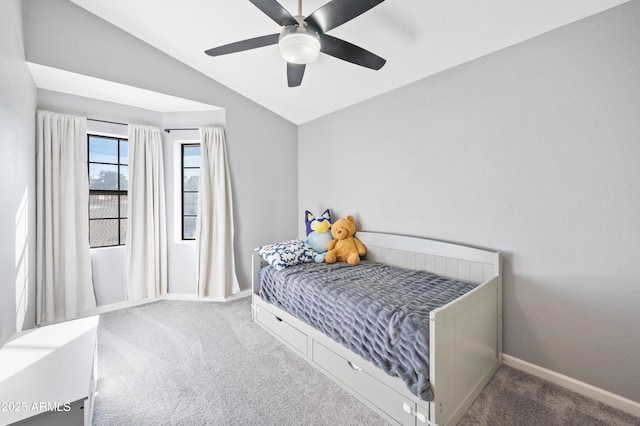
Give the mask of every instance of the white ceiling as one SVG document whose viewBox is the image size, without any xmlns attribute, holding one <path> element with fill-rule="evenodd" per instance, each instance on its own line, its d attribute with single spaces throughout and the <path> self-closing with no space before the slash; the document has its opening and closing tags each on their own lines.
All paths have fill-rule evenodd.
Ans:
<svg viewBox="0 0 640 426">
<path fill-rule="evenodd" d="M 317 61 L 308 65 L 301 87 L 289 88 L 286 81 L 286 64 L 275 45 L 219 57 L 211 57 L 202 53 L 207 49 L 239 40 L 280 32 L 279 26 L 247 0 L 70 0 L 84 8 L 291 121 L 300 124 L 509 46 L 628 1 L 622 0 L 388 0 L 328 33 L 371 51 L 388 61 L 379 72 L 364 68 L 321 54 Z M 303 0 L 303 15 L 307 16 L 328 0 Z M 297 8 L 297 0 L 279 0 L 282 5 L 294 15 Z"/>
</svg>

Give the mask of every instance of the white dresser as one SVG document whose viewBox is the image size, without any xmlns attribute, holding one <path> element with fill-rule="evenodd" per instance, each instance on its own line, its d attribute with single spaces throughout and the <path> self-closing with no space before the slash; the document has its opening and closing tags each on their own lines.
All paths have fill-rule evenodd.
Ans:
<svg viewBox="0 0 640 426">
<path fill-rule="evenodd" d="M 80 425 L 91 425 L 93 410 L 93 396 L 95 388 L 96 352 L 98 315 L 42 327 L 16 334 L 13 338 L 0 349 L 0 425 L 18 424 L 23 425 L 69 426 Z"/>
</svg>

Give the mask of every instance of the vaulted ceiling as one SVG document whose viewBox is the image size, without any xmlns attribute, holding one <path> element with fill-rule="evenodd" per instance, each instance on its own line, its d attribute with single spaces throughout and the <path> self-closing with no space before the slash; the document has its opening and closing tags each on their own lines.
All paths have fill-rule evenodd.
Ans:
<svg viewBox="0 0 640 426">
<path fill-rule="evenodd" d="M 321 53 L 316 61 L 308 65 L 301 86 L 291 88 L 287 86 L 286 62 L 280 55 L 277 44 L 213 58 L 203 53 L 207 49 L 236 41 L 279 32 L 281 28 L 248 0 L 70 0 L 78 5 L 291 121 L 300 124 L 520 42 L 628 1 L 625 0 L 387 0 L 365 13 L 327 33 L 357 45 L 386 59 L 386 65 L 377 71 L 358 66 Z M 327 0 L 302 0 L 302 12 L 306 17 L 324 4 Z M 297 0 L 280 0 L 280 4 L 295 16 L 298 5 Z"/>
</svg>

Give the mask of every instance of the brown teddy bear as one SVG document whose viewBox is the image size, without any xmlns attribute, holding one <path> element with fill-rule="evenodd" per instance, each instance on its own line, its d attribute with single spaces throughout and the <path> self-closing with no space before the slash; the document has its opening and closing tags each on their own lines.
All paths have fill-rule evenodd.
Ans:
<svg viewBox="0 0 640 426">
<path fill-rule="evenodd" d="M 357 265 L 360 261 L 360 256 L 366 255 L 366 250 L 361 241 L 355 238 L 356 228 L 353 216 L 349 215 L 347 217 L 337 220 L 331 227 L 331 234 L 333 238 L 326 246 L 328 250 L 325 256 L 325 263 L 334 263 L 337 261 L 344 261 L 351 265 Z"/>
</svg>

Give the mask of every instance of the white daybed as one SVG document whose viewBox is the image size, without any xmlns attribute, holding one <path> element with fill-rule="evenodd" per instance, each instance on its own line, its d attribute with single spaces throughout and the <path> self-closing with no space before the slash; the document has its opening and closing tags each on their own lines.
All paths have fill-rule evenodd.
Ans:
<svg viewBox="0 0 640 426">
<path fill-rule="evenodd" d="M 442 276 L 478 284 L 476 288 L 442 307 L 430 311 L 429 378 L 434 400 L 429 402 L 421 400 L 410 392 L 403 381 L 386 373 L 314 328 L 268 302 L 263 301 L 259 295 L 259 271 L 266 264 L 255 252 L 253 259 L 253 320 L 286 345 L 392 424 L 410 425 L 429 424 L 442 426 L 457 423 L 502 363 L 502 324 L 501 253 L 449 243 L 419 238 L 369 232 L 358 232 L 357 236 L 367 248 L 366 260 L 412 269 L 423 270 Z"/>
</svg>

